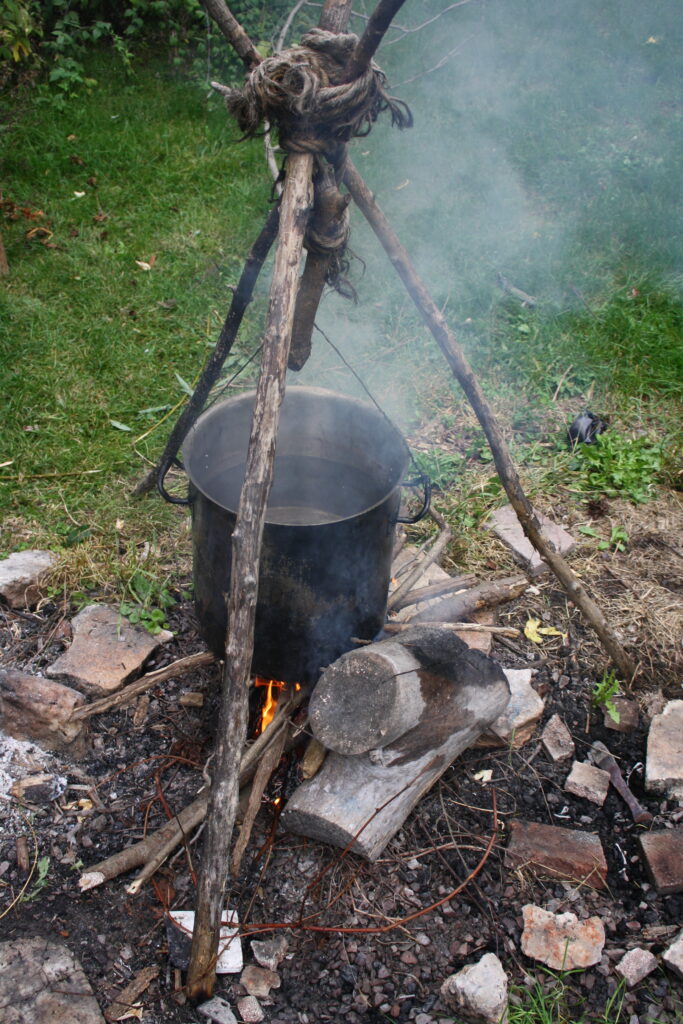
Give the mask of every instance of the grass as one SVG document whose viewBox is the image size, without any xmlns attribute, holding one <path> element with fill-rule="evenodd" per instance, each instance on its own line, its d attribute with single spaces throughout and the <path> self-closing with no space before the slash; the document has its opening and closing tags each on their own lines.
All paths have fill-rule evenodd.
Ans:
<svg viewBox="0 0 683 1024">
<path fill-rule="evenodd" d="M 5 125 L 2 171 L 6 215 L 3 230 L 11 272 L 0 301 L 3 396 L 0 460 L 0 510 L 3 515 L 0 549 L 9 550 L 21 543 L 73 544 L 96 534 L 112 543 L 117 521 L 141 518 L 142 537 L 148 541 L 168 526 L 173 514 L 153 499 L 138 507 L 128 500 L 127 487 L 163 443 L 164 433 L 185 398 L 186 383 L 195 379 L 222 322 L 229 293 L 267 204 L 269 185 L 258 145 L 240 144 L 219 106 L 208 107 L 201 89 L 170 76 L 161 62 L 139 68 L 132 79 L 102 63 L 96 76 L 108 84 L 59 112 L 27 100 L 19 115 Z M 258 327 L 251 319 L 242 345 L 254 344 Z"/>
</svg>

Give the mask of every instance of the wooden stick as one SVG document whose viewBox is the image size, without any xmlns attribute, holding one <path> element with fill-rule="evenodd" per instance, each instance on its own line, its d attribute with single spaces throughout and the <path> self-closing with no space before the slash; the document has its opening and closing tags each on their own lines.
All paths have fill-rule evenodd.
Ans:
<svg viewBox="0 0 683 1024">
<path fill-rule="evenodd" d="M 171 464 L 191 427 L 204 406 L 212 388 L 217 382 L 226 359 L 232 348 L 247 308 L 252 298 L 255 285 L 269 251 L 277 235 L 279 220 L 279 208 L 273 208 L 269 213 L 263 227 L 248 254 L 215 348 L 206 361 L 193 395 L 184 407 L 171 432 L 163 452 L 156 464 L 138 483 L 133 490 L 133 496 L 139 496 L 154 489 L 162 469 Z"/>
<path fill-rule="evenodd" d="M 370 17 L 363 35 L 354 49 L 345 72 L 345 82 L 351 82 L 362 74 L 369 64 L 377 50 L 393 18 L 403 5 L 406 0 L 381 0 Z"/>
<path fill-rule="evenodd" d="M 393 605 L 393 611 L 399 611 L 404 608 L 421 603 L 452 592 L 469 588 L 477 583 L 477 577 L 473 574 L 463 574 L 463 575 L 443 580 L 433 584 L 409 591 L 406 595 Z"/>
<path fill-rule="evenodd" d="M 248 71 L 262 62 L 262 57 L 241 25 L 235 18 L 223 0 L 202 0 L 204 6 L 226 39 L 242 60 Z"/>
<path fill-rule="evenodd" d="M 402 599 L 409 591 L 430 565 L 434 563 L 441 555 L 451 540 L 452 534 L 450 528 L 441 514 L 431 507 L 429 513 L 440 528 L 440 533 L 430 548 L 418 561 L 416 566 L 390 596 L 387 605 L 387 611 L 394 610 Z"/>
<path fill-rule="evenodd" d="M 470 588 L 434 601 L 430 603 L 412 616 L 411 621 L 413 625 L 417 623 L 429 623 L 433 621 L 459 621 L 482 609 L 488 609 L 520 597 L 529 586 L 529 580 L 524 576 L 518 575 L 481 582 Z"/>
<path fill-rule="evenodd" d="M 231 856 L 230 869 L 231 874 L 235 877 L 239 874 L 242 859 L 247 847 L 258 812 L 260 808 L 263 795 L 271 775 L 277 766 L 284 750 L 287 737 L 287 732 L 284 728 L 277 739 L 268 749 L 259 763 L 251 788 L 247 806 L 238 837 Z"/>
<path fill-rule="evenodd" d="M 272 280 L 266 330 L 244 479 L 232 541 L 232 565 L 228 611 L 228 631 L 217 742 L 202 861 L 198 880 L 193 937 L 188 975 L 188 994 L 192 999 L 211 998 L 215 980 L 215 959 L 218 942 L 228 853 L 237 809 L 239 760 L 246 733 L 250 671 L 253 652 L 260 548 L 267 501 L 272 481 L 275 446 L 281 405 L 284 395 L 286 370 L 305 227 L 310 207 L 313 158 L 307 154 L 291 154 L 287 162 L 287 175 L 281 203 L 280 231 Z"/>
<path fill-rule="evenodd" d="M 586 621 L 595 632 L 625 681 L 630 682 L 635 676 L 636 668 L 601 611 L 562 556 L 553 550 L 544 534 L 522 487 L 504 438 L 489 404 L 450 327 L 412 265 L 407 253 L 355 167 L 348 160 L 344 180 L 354 200 L 372 227 L 456 377 L 472 406 L 485 432 L 500 479 L 527 537 L 557 577 L 570 600 L 579 608 Z"/>
<path fill-rule="evenodd" d="M 484 632 L 512 638 L 517 637 L 521 634 L 517 628 L 466 622 L 445 622 L 435 621 L 429 623 L 430 626 L 458 632 Z M 413 621 L 399 623 L 389 622 L 384 627 L 384 632 L 391 635 L 416 628 Z"/>
<path fill-rule="evenodd" d="M 213 663 L 217 659 L 211 652 L 199 652 L 180 659 L 166 666 L 146 674 L 117 693 L 103 697 L 91 703 L 77 707 L 70 717 L 70 721 L 78 721 L 126 704 L 140 694 L 166 680 Z"/>
</svg>

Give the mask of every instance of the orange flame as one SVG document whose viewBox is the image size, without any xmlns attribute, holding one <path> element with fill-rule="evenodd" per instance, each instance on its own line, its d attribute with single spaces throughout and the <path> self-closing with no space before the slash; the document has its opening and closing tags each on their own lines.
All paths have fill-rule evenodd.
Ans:
<svg viewBox="0 0 683 1024">
<path fill-rule="evenodd" d="M 267 687 L 267 689 L 261 713 L 261 719 L 259 733 L 264 731 L 273 719 L 279 698 L 279 694 L 287 684 L 279 680 L 267 679 L 256 676 L 254 685 L 258 687 Z"/>
</svg>

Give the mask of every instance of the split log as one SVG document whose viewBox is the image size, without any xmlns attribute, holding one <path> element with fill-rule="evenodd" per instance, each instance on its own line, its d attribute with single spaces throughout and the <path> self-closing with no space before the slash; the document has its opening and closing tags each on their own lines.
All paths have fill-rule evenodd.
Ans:
<svg viewBox="0 0 683 1024">
<path fill-rule="evenodd" d="M 436 621 L 444 622 L 461 620 L 482 609 L 487 609 L 515 599 L 523 594 L 530 584 L 525 576 L 514 576 L 480 583 L 464 591 L 433 602 L 410 620 L 411 624 Z"/>
<path fill-rule="evenodd" d="M 463 389 L 483 428 L 502 484 L 528 538 L 560 582 L 568 597 L 579 609 L 586 621 L 596 633 L 626 682 L 635 678 L 636 667 L 625 651 L 604 615 L 566 561 L 549 544 L 522 487 L 506 443 L 492 410 L 462 350 L 444 317 L 412 265 L 405 249 L 365 183 L 351 161 L 347 161 L 344 181 L 354 200 L 371 226 L 444 355 L 454 375 Z"/>
<path fill-rule="evenodd" d="M 271 486 L 279 416 L 283 397 L 303 238 L 311 202 L 312 158 L 309 154 L 290 154 L 287 164 L 287 173 L 281 204 L 280 231 L 272 278 L 261 368 L 258 382 L 245 473 L 232 540 L 232 567 L 228 605 L 228 631 L 217 741 L 201 868 L 198 878 L 194 928 L 188 975 L 188 994 L 192 999 L 210 998 L 215 984 L 215 966 L 226 876 L 225 869 L 237 809 L 239 762 L 247 728 L 249 679 L 253 653 L 260 550 L 267 502 Z"/>
<path fill-rule="evenodd" d="M 382 705 L 396 721 L 395 708 L 405 707 L 404 721 L 412 721 L 418 703 L 422 705 L 416 724 L 388 745 L 353 756 L 330 752 L 320 773 L 297 789 L 282 814 L 282 824 L 287 830 L 351 850 L 370 860 L 376 860 L 423 794 L 436 782 L 453 760 L 485 731 L 506 708 L 510 698 L 509 686 L 500 665 L 480 652 L 470 650 L 456 635 L 431 627 L 419 627 L 401 638 L 406 663 L 410 657 L 419 667 L 407 670 L 418 680 L 409 679 L 410 699 L 403 700 L 399 680 L 387 675 L 370 694 L 357 684 L 354 690 L 364 703 L 354 718 L 357 724 L 368 714 L 373 715 L 373 704 Z M 337 731 L 347 745 L 351 736 L 347 717 L 341 716 Z M 385 652 L 395 641 L 384 641 L 372 646 Z M 376 664 L 370 657 L 372 679 L 379 680 Z M 395 654 L 386 661 L 387 669 L 400 662 Z M 362 654 L 372 654 L 368 648 Z"/>
</svg>

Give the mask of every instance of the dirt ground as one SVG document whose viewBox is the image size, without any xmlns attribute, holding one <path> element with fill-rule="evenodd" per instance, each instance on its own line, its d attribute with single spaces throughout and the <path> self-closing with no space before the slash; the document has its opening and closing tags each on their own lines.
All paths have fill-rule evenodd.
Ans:
<svg viewBox="0 0 683 1024">
<path fill-rule="evenodd" d="M 278 969 L 281 983 L 262 1004 L 270 1024 L 313 1024 L 320 1021 L 441 1021 L 452 1017 L 438 995 L 442 980 L 490 950 L 499 956 L 514 985 L 558 989 L 558 981 L 520 952 L 521 910 L 526 903 L 603 919 L 607 940 L 602 963 L 564 979 L 567 1021 L 601 1021 L 610 998 L 617 994 L 610 1018 L 636 1024 L 683 1021 L 683 994 L 672 976 L 660 968 L 630 993 L 618 989 L 613 964 L 636 944 L 660 953 L 672 940 L 683 922 L 683 894 L 658 896 L 643 870 L 637 841 L 640 830 L 613 789 L 602 808 L 563 792 L 568 763 L 551 764 L 538 739 L 543 722 L 558 712 L 574 735 L 577 760 L 584 760 L 592 741 L 603 740 L 615 755 L 634 792 L 655 816 L 653 828 L 683 820 L 680 804 L 643 793 L 643 767 L 649 718 L 666 697 L 680 696 L 682 556 L 674 529 L 682 517 L 677 495 L 646 506 L 607 509 L 629 529 L 629 551 L 597 555 L 594 544 L 581 548 L 573 561 L 644 670 L 633 694 L 641 706 L 640 726 L 626 734 L 607 729 L 590 695 L 606 659 L 554 580 L 544 575 L 535 591 L 503 609 L 499 621 L 522 628 L 533 614 L 564 633 L 537 647 L 522 636 L 508 645 L 495 641 L 492 655 L 508 667 L 533 667 L 535 687 L 546 703 L 537 733 L 521 750 L 472 749 L 463 754 L 424 798 L 376 864 L 280 831 L 277 798 L 285 798 L 298 781 L 300 748 L 284 758 L 270 783 L 239 878 L 229 881 L 229 901 L 249 929 L 266 923 L 288 939 L 288 953 Z M 103 1009 L 141 969 L 156 965 L 160 972 L 140 997 L 139 1019 L 149 1024 L 203 1020 L 185 1000 L 169 956 L 165 916 L 170 908 L 192 908 L 199 842 L 194 835 L 136 897 L 126 893 L 131 874 L 80 895 L 79 871 L 134 842 L 191 801 L 202 784 L 202 770 L 211 751 L 218 696 L 219 667 L 215 665 L 163 684 L 128 707 L 92 718 L 90 753 L 76 764 L 21 749 L 10 769 L 16 778 L 46 766 L 65 780 L 59 798 L 31 807 L 6 799 L 0 802 L 0 908 L 3 940 L 37 935 L 62 939 L 79 959 Z M 600 892 L 505 869 L 506 826 L 514 818 L 585 830 L 600 835 L 609 866 L 609 890 Z M 64 649 L 60 610 L 48 604 L 35 613 L 0 612 L 0 664 L 40 674 Z M 169 615 L 175 637 L 147 667 L 156 667 L 203 648 L 190 604 L 180 604 Z M 17 861 L 17 838 L 27 839 L 31 859 L 47 858 L 43 879 L 35 871 L 21 902 L 14 902 L 27 878 Z M 499 821 L 493 849 L 477 877 L 438 909 L 427 909 L 457 888 L 482 857 L 494 826 L 493 792 Z M 232 1002 L 243 993 L 237 975 L 223 975 L 216 990 Z M 201 708 L 180 700 L 189 692 L 203 694 Z M 245 963 L 255 963 L 247 937 L 243 940 Z M 483 768 L 491 771 L 489 782 L 477 777 Z"/>
</svg>

